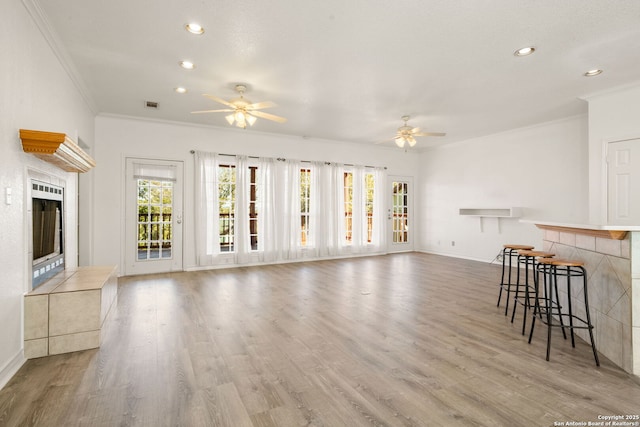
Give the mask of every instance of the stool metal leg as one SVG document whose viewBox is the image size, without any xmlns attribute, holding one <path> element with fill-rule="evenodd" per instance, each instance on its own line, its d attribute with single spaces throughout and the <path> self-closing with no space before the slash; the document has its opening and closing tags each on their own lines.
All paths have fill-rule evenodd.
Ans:
<svg viewBox="0 0 640 427">
<path fill-rule="evenodd" d="M 518 254 L 517 259 L 517 268 L 516 289 L 514 296 L 514 305 L 512 310 L 511 323 L 513 323 L 518 300 L 518 296 L 520 295 L 520 270 L 521 260 L 522 256 Z M 525 257 L 525 274 L 527 274 L 527 264 L 526 264 L 528 259 L 529 258 Z"/>
<path fill-rule="evenodd" d="M 512 280 L 512 257 L 514 256 L 515 250 L 514 249 L 504 248 L 502 252 L 502 269 L 500 287 L 499 295 L 497 303 L 497 306 L 499 306 L 501 301 L 503 291 L 506 287 L 506 296 L 505 317 L 508 312 L 510 296 L 512 292 L 510 287 L 513 285 Z M 507 282 L 505 282 L 505 271 L 508 268 L 507 276 Z M 507 258 L 508 260 L 508 267 L 507 266 Z"/>
<path fill-rule="evenodd" d="M 526 318 L 527 312 L 530 307 L 530 299 L 531 297 L 529 291 L 530 287 L 529 280 L 529 264 L 531 261 L 532 271 L 534 271 L 535 267 L 535 257 L 528 256 L 524 256 L 525 271 L 524 296 L 524 300 L 522 304 L 524 312 L 523 319 L 522 335 L 525 335 L 526 327 Z M 515 295 L 514 300 L 514 306 L 512 311 L 511 322 L 512 324 L 514 322 L 518 299 L 521 294 L 520 288 L 519 273 L 519 268 L 518 273 L 517 286 Z M 518 266 L 520 266 L 520 261 L 521 257 L 522 256 L 518 255 Z"/>
<path fill-rule="evenodd" d="M 501 277 L 499 297 L 497 302 L 497 306 L 499 307 L 501 300 L 503 290 L 506 286 L 507 299 L 505 311 L 505 315 L 507 314 L 509 298 L 510 298 L 511 274 L 512 274 L 511 267 L 511 259 L 512 249 L 504 248 L 502 252 L 502 272 Z M 508 282 L 505 282 L 505 278 L 506 262 L 508 256 Z"/>
<path fill-rule="evenodd" d="M 552 329 L 551 298 L 547 297 L 546 300 L 547 329 L 547 341 L 546 360 L 549 361 L 550 357 L 550 353 L 551 335 Z M 551 265 L 551 274 L 546 294 L 548 296 L 552 295 L 552 281 L 557 290 L 557 284 L 556 267 Z"/>
<path fill-rule="evenodd" d="M 573 317 L 572 305 L 571 286 L 571 269 L 567 267 L 567 290 L 568 304 L 569 316 L 570 332 L 572 347 L 575 348 L 574 328 Z"/>
<path fill-rule="evenodd" d="M 542 267 L 543 285 L 543 290 L 546 294 L 547 278 L 547 272 L 550 266 L 539 264 L 537 269 L 536 267 L 536 280 L 534 281 L 535 289 L 535 302 L 530 331 L 528 341 L 531 344 L 533 332 L 535 327 L 536 316 L 540 316 L 542 319 L 542 310 L 540 304 L 539 291 L 540 293 L 540 283 L 539 278 L 540 270 Z"/>
<path fill-rule="evenodd" d="M 583 273 L 583 288 L 587 324 L 591 342 L 592 349 L 597 366 L 600 366 L 600 364 L 595 344 L 593 333 L 593 326 L 590 319 L 590 312 L 588 300 L 587 283 L 587 279 L 586 270 L 582 267 L 580 267 Z"/>
</svg>

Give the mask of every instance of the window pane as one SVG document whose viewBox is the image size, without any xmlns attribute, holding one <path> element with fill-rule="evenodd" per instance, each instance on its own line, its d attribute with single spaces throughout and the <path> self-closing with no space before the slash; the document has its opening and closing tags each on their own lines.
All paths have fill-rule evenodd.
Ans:
<svg viewBox="0 0 640 427">
<path fill-rule="evenodd" d="M 366 208 L 365 212 L 367 225 L 367 243 L 372 243 L 373 227 L 373 214 L 374 192 L 374 184 L 375 182 L 373 174 L 365 174 Z"/>
<path fill-rule="evenodd" d="M 300 169 L 300 204 L 301 208 L 300 213 L 301 217 L 300 245 L 306 246 L 308 242 L 309 229 L 310 225 L 310 202 L 311 190 L 310 186 L 311 182 L 311 169 Z"/>
<path fill-rule="evenodd" d="M 345 172 L 344 175 L 343 185 L 344 203 L 344 214 L 345 222 L 344 220 L 345 234 L 344 239 L 347 244 L 351 244 L 353 237 L 353 173 L 349 172 Z"/>
<path fill-rule="evenodd" d="M 145 260 L 171 257 L 172 235 L 171 231 L 173 192 L 173 183 L 169 181 L 153 181 L 138 179 L 137 183 L 138 191 L 137 206 L 138 217 L 137 238 L 137 260 Z"/>
<path fill-rule="evenodd" d="M 393 185 L 394 192 L 393 197 L 393 215 L 394 219 L 393 224 L 393 243 L 406 243 L 408 238 L 408 183 L 404 182 L 395 182 Z"/>
</svg>

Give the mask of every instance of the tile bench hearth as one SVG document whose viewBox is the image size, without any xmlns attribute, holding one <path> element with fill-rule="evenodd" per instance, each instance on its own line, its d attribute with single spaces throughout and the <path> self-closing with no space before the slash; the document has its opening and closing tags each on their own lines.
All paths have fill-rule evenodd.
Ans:
<svg viewBox="0 0 640 427">
<path fill-rule="evenodd" d="M 25 296 L 24 301 L 24 352 L 27 359 L 100 347 L 101 329 L 109 311 L 117 299 L 117 266 L 92 266 L 65 270 Z"/>
</svg>

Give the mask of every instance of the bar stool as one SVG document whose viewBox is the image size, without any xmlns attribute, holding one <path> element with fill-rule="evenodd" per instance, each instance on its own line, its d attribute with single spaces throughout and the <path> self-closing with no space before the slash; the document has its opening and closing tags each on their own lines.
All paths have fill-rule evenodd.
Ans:
<svg viewBox="0 0 640 427">
<path fill-rule="evenodd" d="M 525 281 L 524 286 L 520 284 L 520 269 L 518 269 L 516 289 L 514 299 L 514 304 L 511 319 L 512 324 L 514 322 L 517 305 L 519 302 L 523 307 L 524 311 L 523 318 L 522 335 L 525 335 L 526 325 L 526 317 L 528 309 L 532 306 L 531 302 L 535 298 L 537 285 L 536 266 L 536 259 L 541 258 L 550 258 L 555 256 L 555 254 L 541 251 L 525 250 L 518 250 L 517 260 L 518 264 L 524 263 L 525 269 L 524 273 L 525 277 Z M 529 282 L 529 267 L 531 264 L 531 275 L 533 276 L 534 282 L 533 287 Z"/>
<path fill-rule="evenodd" d="M 552 265 L 555 260 L 554 258 L 539 258 L 536 265 L 535 288 L 535 302 L 533 316 L 534 318 L 537 314 L 542 319 L 543 312 L 542 307 L 546 307 L 547 301 L 553 310 L 561 310 L 562 308 L 559 303 L 560 300 L 558 290 L 557 283 L 551 281 L 552 276 L 551 272 Z M 548 282 L 554 289 L 555 295 L 555 299 L 546 297 L 548 291 L 547 287 Z M 543 282 L 541 287 L 539 277 L 542 273 Z M 561 328 L 564 337 L 566 340 L 566 332 L 564 328 Z M 562 317 L 559 317 L 559 321 L 563 326 L 563 321 Z M 543 296 L 540 296 L 540 292 L 542 292 Z M 544 300 L 544 305 L 540 302 Z"/>
<path fill-rule="evenodd" d="M 587 274 L 582 261 L 554 259 L 546 271 L 547 275 L 544 306 L 540 305 L 536 295 L 537 309 L 541 315 L 541 321 L 547 325 L 547 343 L 546 360 L 548 361 L 550 357 L 551 333 L 553 327 L 560 327 L 563 331 L 569 328 L 571 337 L 572 347 L 575 347 L 574 329 L 588 329 L 590 340 L 596 364 L 600 366 L 599 360 L 593 336 L 593 324 L 591 323 L 588 299 Z M 573 313 L 571 290 L 571 278 L 582 278 L 585 313 L 585 319 Z M 560 305 L 557 291 L 558 283 L 558 277 L 566 277 L 567 296 L 568 300 L 567 307 L 568 311 L 563 311 Z M 534 310 L 529 338 L 530 344 L 535 326 L 536 311 Z M 556 286 L 555 301 L 553 301 L 552 286 Z M 563 318 L 568 318 L 569 323 L 564 322 Z"/>
<path fill-rule="evenodd" d="M 502 252 L 502 271 L 499 296 L 497 306 L 499 307 L 501 300 L 503 290 L 506 290 L 507 298 L 505 309 L 505 317 L 508 312 L 510 295 L 514 291 L 511 291 L 511 286 L 518 284 L 512 282 L 512 259 L 517 258 L 518 250 L 533 250 L 535 246 L 514 244 L 504 244 Z M 507 267 L 506 261 L 508 258 L 508 281 L 505 283 L 505 271 Z M 519 263 L 515 265 L 519 267 Z"/>
</svg>

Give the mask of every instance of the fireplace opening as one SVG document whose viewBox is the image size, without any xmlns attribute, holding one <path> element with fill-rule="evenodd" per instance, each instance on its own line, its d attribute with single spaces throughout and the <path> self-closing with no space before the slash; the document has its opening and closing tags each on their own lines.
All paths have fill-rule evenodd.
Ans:
<svg viewBox="0 0 640 427">
<path fill-rule="evenodd" d="M 32 184 L 32 254 L 33 261 L 32 290 L 56 274 L 64 270 L 64 243 L 63 188 L 34 180 Z"/>
</svg>

